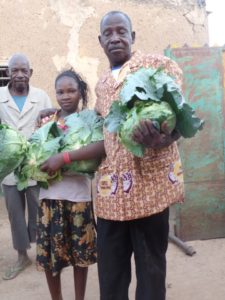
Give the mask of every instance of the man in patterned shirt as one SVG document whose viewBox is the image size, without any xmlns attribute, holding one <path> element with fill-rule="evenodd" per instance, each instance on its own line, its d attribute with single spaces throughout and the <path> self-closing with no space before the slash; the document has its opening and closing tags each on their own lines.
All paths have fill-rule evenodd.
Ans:
<svg viewBox="0 0 225 300">
<path fill-rule="evenodd" d="M 151 122 L 144 121 L 135 132 L 134 137 L 137 142 L 144 144 L 147 148 L 144 158 L 136 158 L 120 144 L 116 135 L 105 131 L 105 143 L 106 159 L 102 164 L 99 171 L 98 192 L 96 203 L 96 213 L 98 217 L 98 264 L 101 296 L 101 300 L 123 300 L 128 299 L 128 289 L 131 278 L 131 256 L 134 252 L 137 281 L 136 300 L 165 300 L 166 253 L 168 242 L 168 229 L 169 205 L 183 200 L 183 179 L 181 174 L 177 175 L 175 182 L 170 181 L 170 174 L 176 166 L 181 167 L 179 155 L 175 141 L 180 136 L 174 131 L 171 137 L 160 133 L 153 127 Z M 181 83 L 181 72 L 176 63 L 165 57 L 161 56 L 145 55 L 140 52 L 131 53 L 131 46 L 134 42 L 135 37 L 129 17 L 125 13 L 113 11 L 105 15 L 101 21 L 99 41 L 110 63 L 110 68 L 100 79 L 96 87 L 97 100 L 96 105 L 97 111 L 105 118 L 113 101 L 117 99 L 120 92 L 122 83 L 128 74 L 135 71 L 141 67 L 162 68 L 168 73 L 172 75 Z"/>
<path fill-rule="evenodd" d="M 151 121 L 143 121 L 135 131 L 134 138 L 137 142 L 145 145 L 147 149 L 143 158 L 136 158 L 119 143 L 117 135 L 104 131 L 104 143 L 100 142 L 69 153 L 70 160 L 76 160 L 89 159 L 106 154 L 106 158 L 101 165 L 98 172 L 98 184 L 96 201 L 97 227 L 98 265 L 100 288 L 100 300 L 128 300 L 128 290 L 131 279 L 131 256 L 134 252 L 137 282 L 136 300 L 165 300 L 166 292 L 165 284 L 166 272 L 166 252 L 168 244 L 169 218 L 169 207 L 172 203 L 181 202 L 183 198 L 183 180 L 180 160 L 176 142 L 180 135 L 175 131 L 170 135 L 160 133 L 153 125 Z M 99 41 L 110 63 L 110 67 L 100 79 L 96 87 L 97 100 L 96 109 L 104 118 L 108 113 L 112 102 L 117 100 L 124 80 L 128 74 L 135 71 L 141 67 L 162 68 L 180 83 L 182 74 L 176 63 L 165 57 L 161 56 L 145 55 L 140 52 L 131 53 L 131 47 L 135 39 L 135 34 L 132 30 L 132 25 L 129 17 L 122 12 L 113 11 L 106 14 L 101 20 Z M 45 167 L 45 171 L 50 172 L 56 170 L 64 164 L 63 155 L 59 153 L 55 158 L 50 160 Z"/>
</svg>

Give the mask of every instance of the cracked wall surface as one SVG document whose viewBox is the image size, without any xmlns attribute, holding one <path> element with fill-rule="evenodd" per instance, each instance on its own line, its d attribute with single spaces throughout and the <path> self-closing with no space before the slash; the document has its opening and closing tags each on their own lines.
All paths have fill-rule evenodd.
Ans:
<svg viewBox="0 0 225 300">
<path fill-rule="evenodd" d="M 10 0 L 0 0 L 0 62 L 4 60 L 16 52 L 22 52 L 29 56 L 34 72 L 31 84 L 45 89 L 54 101 L 54 79 L 59 71 L 71 66 L 78 70 L 89 82 L 91 93 L 91 107 L 95 101 L 94 87 L 100 73 L 109 64 L 98 42 L 99 25 L 102 15 L 111 10 L 121 10 L 125 12 L 132 18 L 133 28 L 136 32 L 136 41 L 133 49 L 140 49 L 145 52 L 160 53 L 169 45 L 180 46 L 187 44 L 191 46 L 201 46 L 208 42 L 207 15 L 204 6 L 199 6 L 198 1 L 192 0 L 120 0 L 21 0 L 16 1 Z"/>
</svg>

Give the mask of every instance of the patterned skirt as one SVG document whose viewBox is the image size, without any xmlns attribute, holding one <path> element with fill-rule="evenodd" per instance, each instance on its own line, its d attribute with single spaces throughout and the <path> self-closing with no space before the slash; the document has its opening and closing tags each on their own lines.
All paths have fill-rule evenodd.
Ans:
<svg viewBox="0 0 225 300">
<path fill-rule="evenodd" d="M 37 260 L 36 262 L 38 270 L 51 270 L 54 277 L 64 268 L 71 265 L 72 266 L 86 267 L 96 262 L 97 258 L 96 249 L 96 236 L 92 206 L 92 202 L 73 202 L 65 200 L 53 200 L 43 199 L 40 203 L 38 211 L 37 224 Z"/>
</svg>

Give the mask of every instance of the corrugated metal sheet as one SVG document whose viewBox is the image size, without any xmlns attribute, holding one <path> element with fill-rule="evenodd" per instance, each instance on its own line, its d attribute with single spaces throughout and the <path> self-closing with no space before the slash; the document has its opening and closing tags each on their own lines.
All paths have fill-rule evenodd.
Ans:
<svg viewBox="0 0 225 300">
<path fill-rule="evenodd" d="M 221 237 L 225 237 L 225 156 L 224 103 L 224 67 L 225 58 L 222 48 L 218 47 L 212 48 L 207 47 L 197 48 L 182 47 L 184 48 L 166 49 L 165 54 L 177 62 L 183 71 L 184 75 L 184 83 L 183 87 L 186 100 L 192 104 L 196 111 L 197 115 L 205 120 L 204 130 L 200 132 L 193 139 L 184 139 L 180 141 L 179 146 L 184 170 L 185 186 L 185 204 L 177 207 L 176 216 L 176 233 L 178 237 L 185 240 L 204 239 Z"/>
</svg>

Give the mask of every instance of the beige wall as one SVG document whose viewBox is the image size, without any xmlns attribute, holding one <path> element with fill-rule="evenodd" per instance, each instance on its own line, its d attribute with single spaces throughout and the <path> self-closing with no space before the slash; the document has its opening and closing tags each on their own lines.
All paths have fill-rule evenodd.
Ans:
<svg viewBox="0 0 225 300">
<path fill-rule="evenodd" d="M 159 1 L 149 0 L 53 0 L 0 0 L 0 62 L 16 52 L 24 52 L 30 60 L 34 71 L 31 83 L 46 90 L 54 102 L 54 79 L 58 71 L 65 67 L 72 66 L 81 72 L 88 81 L 91 89 L 92 106 L 95 98 L 93 90 L 99 74 L 107 65 L 107 59 L 98 43 L 99 23 L 102 16 L 110 10 L 121 10 L 129 14 L 133 22 L 133 28 L 136 32 L 136 41 L 133 49 L 141 49 L 146 52 L 161 53 L 169 45 L 183 46 L 185 43 L 191 46 L 201 46 L 208 42 L 207 19 L 205 9 L 198 6 L 196 0 L 165 0 Z"/>
</svg>

